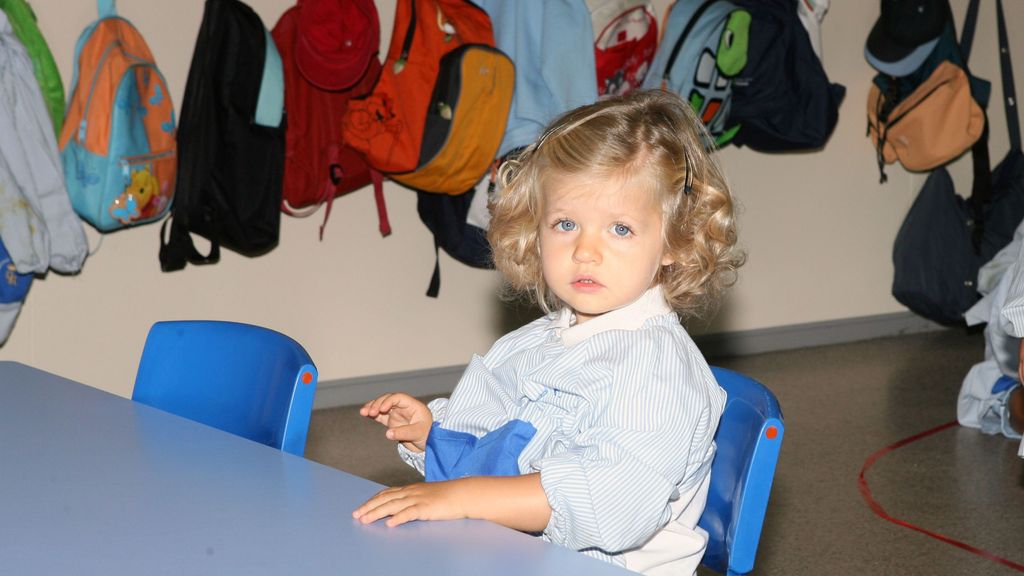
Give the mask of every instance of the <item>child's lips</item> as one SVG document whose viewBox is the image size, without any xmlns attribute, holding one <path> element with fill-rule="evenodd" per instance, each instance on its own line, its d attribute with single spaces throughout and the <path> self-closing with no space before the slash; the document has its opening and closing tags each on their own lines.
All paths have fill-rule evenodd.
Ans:
<svg viewBox="0 0 1024 576">
<path fill-rule="evenodd" d="M 577 290 L 587 292 L 592 291 L 596 291 L 604 287 L 603 285 L 593 278 L 587 277 L 581 277 L 572 282 L 572 287 Z"/>
</svg>

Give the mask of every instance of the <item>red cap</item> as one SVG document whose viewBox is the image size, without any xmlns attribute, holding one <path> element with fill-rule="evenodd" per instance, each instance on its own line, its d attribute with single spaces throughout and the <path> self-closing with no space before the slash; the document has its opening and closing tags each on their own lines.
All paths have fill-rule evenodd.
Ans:
<svg viewBox="0 0 1024 576">
<path fill-rule="evenodd" d="M 295 44 L 295 61 L 301 74 L 313 85 L 326 90 L 344 90 L 354 85 L 363 78 L 371 61 L 379 51 L 380 27 L 377 10 L 372 0 L 302 0 L 299 4 L 298 27 Z"/>
</svg>

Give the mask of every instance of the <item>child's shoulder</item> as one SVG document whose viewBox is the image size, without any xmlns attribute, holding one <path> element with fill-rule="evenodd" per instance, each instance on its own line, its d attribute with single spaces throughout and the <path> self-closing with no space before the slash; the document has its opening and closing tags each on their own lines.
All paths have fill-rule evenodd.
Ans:
<svg viewBox="0 0 1024 576">
<path fill-rule="evenodd" d="M 607 364 L 609 369 L 618 371 L 645 370 L 652 374 L 664 372 L 674 374 L 688 374 L 687 378 L 701 379 L 703 372 L 710 374 L 706 360 L 675 314 L 666 314 L 648 318 L 640 328 L 635 330 L 617 330 L 599 334 L 592 339 L 590 347 L 591 361 L 597 364 Z"/>
<path fill-rule="evenodd" d="M 551 313 L 536 319 L 500 337 L 492 347 L 489 355 L 504 350 L 512 350 L 539 345 L 548 339 L 554 327 L 553 321 L 558 313 Z"/>
<path fill-rule="evenodd" d="M 623 329 L 611 330 L 597 334 L 593 341 L 594 348 L 625 351 L 631 353 L 649 353 L 653 351 L 659 351 L 665 353 L 683 352 L 688 353 L 695 348 L 692 340 L 674 312 L 650 317 L 645 320 L 642 325 L 634 329 Z"/>
</svg>

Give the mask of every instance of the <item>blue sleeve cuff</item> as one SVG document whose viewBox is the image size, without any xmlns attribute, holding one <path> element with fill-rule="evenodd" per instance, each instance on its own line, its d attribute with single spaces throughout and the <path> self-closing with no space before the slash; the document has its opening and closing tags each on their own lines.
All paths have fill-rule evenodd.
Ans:
<svg viewBox="0 0 1024 576">
<path fill-rule="evenodd" d="M 520 420 L 513 420 L 479 439 L 471 434 L 445 429 L 435 422 L 428 437 L 425 455 L 425 477 L 428 482 L 448 480 L 472 476 L 515 476 L 520 474 L 518 457 L 537 431 L 531 424 Z"/>
</svg>

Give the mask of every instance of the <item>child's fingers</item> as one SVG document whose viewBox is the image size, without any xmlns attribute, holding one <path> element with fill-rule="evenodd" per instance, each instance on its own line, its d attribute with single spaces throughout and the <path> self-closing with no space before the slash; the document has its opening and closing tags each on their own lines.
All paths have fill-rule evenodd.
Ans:
<svg viewBox="0 0 1024 576">
<path fill-rule="evenodd" d="M 394 408 L 402 408 L 407 406 L 408 404 L 407 400 L 411 398 L 407 395 L 402 393 L 393 393 L 382 397 L 379 409 L 382 412 L 388 412 Z"/>
<path fill-rule="evenodd" d="M 358 508 L 352 513 L 353 517 L 364 524 L 372 523 L 402 509 L 403 505 L 402 488 L 390 488 L 380 492 Z"/>
<path fill-rule="evenodd" d="M 414 504 L 403 507 L 401 510 L 391 515 L 391 518 L 386 521 L 386 526 L 393 527 L 415 520 L 422 520 L 420 511 L 422 507 Z"/>
<path fill-rule="evenodd" d="M 375 418 L 381 414 L 381 412 L 387 410 L 382 410 L 382 404 L 395 394 L 387 393 L 376 398 L 366 403 L 360 410 L 360 415 L 368 417 Z"/>
<path fill-rule="evenodd" d="M 398 426 L 390 428 L 386 431 L 386 437 L 390 440 L 404 442 L 420 443 L 424 440 L 422 428 L 419 424 L 410 424 L 408 425 Z"/>
</svg>

